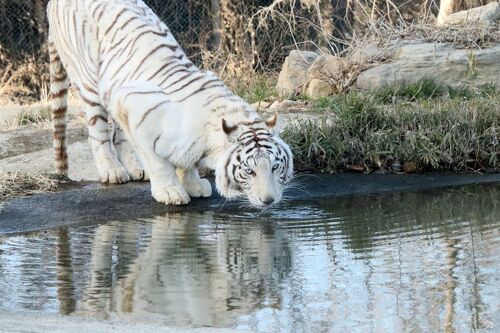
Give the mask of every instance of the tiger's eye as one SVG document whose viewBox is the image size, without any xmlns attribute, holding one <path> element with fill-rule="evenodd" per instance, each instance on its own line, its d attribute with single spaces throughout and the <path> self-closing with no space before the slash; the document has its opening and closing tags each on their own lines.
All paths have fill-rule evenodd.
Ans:
<svg viewBox="0 0 500 333">
<path fill-rule="evenodd" d="M 274 164 L 272 168 L 272 170 L 273 172 L 277 170 L 279 168 L 279 164 Z"/>
<path fill-rule="evenodd" d="M 256 176 L 254 175 L 256 175 L 254 171 L 252 169 L 248 168 L 247 168 L 243 171 L 248 175 Z"/>
</svg>

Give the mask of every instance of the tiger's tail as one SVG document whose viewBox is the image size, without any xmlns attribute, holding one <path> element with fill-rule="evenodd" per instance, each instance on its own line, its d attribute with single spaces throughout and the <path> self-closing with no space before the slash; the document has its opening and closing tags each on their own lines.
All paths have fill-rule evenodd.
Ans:
<svg viewBox="0 0 500 333">
<path fill-rule="evenodd" d="M 53 43 L 49 41 L 50 69 L 50 91 L 51 117 L 53 136 L 53 145 L 55 156 L 55 166 L 57 174 L 67 175 L 68 171 L 68 160 L 66 140 L 66 118 L 68 103 L 67 98 L 69 83 L 66 71 L 62 63 L 59 55 Z"/>
</svg>

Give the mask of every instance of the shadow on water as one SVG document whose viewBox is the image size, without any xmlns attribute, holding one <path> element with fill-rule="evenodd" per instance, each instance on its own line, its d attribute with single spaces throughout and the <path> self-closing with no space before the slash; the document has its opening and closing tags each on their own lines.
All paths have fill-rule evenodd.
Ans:
<svg viewBox="0 0 500 333">
<path fill-rule="evenodd" d="M 325 200 L 304 204 L 290 203 L 259 214 L 251 211 L 171 213 L 153 218 L 114 222 L 95 226 L 79 226 L 0 239 L 0 309 L 13 310 L 26 309 L 105 318 L 110 315 L 121 315 L 179 326 L 225 326 L 269 332 L 405 331 L 443 331 L 500 330 L 500 280 L 498 276 L 500 241 L 500 186 L 469 186 L 457 189 Z"/>
</svg>

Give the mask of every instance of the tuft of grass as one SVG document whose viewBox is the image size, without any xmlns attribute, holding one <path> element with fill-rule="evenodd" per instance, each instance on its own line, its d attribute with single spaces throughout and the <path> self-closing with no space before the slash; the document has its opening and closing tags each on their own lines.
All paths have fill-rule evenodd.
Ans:
<svg viewBox="0 0 500 333">
<path fill-rule="evenodd" d="M 497 88 L 495 83 L 487 83 L 489 84 L 485 84 L 479 87 L 479 94 L 483 97 L 487 97 L 492 98 L 498 94 L 498 92 L 500 89 Z"/>
<path fill-rule="evenodd" d="M 48 192 L 53 192 L 58 190 L 60 185 L 60 181 L 50 176 L 38 173 L 29 174 L 16 172 L 17 173 L 6 173 L 0 172 L 0 202 L 15 197 L 25 196 Z"/>
<path fill-rule="evenodd" d="M 321 99 L 314 102 L 313 108 L 321 108 L 324 113 L 318 121 L 306 120 L 289 124 L 284 130 L 283 137 L 290 144 L 295 156 L 295 164 L 299 170 L 314 170 L 328 172 L 334 172 L 347 169 L 363 170 L 367 171 L 380 168 L 392 169 L 391 165 L 403 166 L 408 162 L 416 166 L 417 171 L 448 170 L 458 171 L 492 169 L 498 170 L 500 166 L 500 96 L 496 91 L 493 95 L 471 94 L 464 90 L 453 91 L 449 97 L 466 96 L 469 98 L 433 98 L 436 86 L 426 83 L 419 89 L 414 86 L 407 89 L 398 88 L 391 90 L 391 94 L 381 95 L 379 91 L 370 93 L 352 92 L 347 95 Z M 392 104 L 386 104 L 387 96 L 391 96 Z M 407 103 L 409 95 L 413 102 Z"/>
<path fill-rule="evenodd" d="M 443 95 L 444 91 L 444 87 L 434 80 L 425 78 L 427 79 L 422 79 L 414 83 L 398 85 L 399 86 L 389 86 L 378 89 L 373 92 L 374 100 L 383 103 L 391 103 L 398 99 L 403 99 L 409 101 L 414 101 L 428 99 L 432 99 Z"/>
<path fill-rule="evenodd" d="M 312 103 L 313 109 L 323 109 L 323 111 L 327 110 L 331 110 L 340 112 L 342 110 L 353 110 L 363 108 L 363 103 L 366 101 L 361 97 L 363 96 L 361 93 L 353 92 L 343 95 L 336 95 L 320 98 L 316 100 Z"/>
<path fill-rule="evenodd" d="M 467 99 L 473 98 L 475 94 L 471 88 L 467 86 L 461 86 L 457 87 L 447 86 L 447 94 L 450 99 L 464 98 Z"/>
<path fill-rule="evenodd" d="M 249 78 L 245 80 L 229 80 L 226 82 L 229 88 L 236 94 L 251 104 L 264 101 L 267 101 L 277 96 L 276 89 L 275 90 L 276 82 L 276 77 L 272 75 L 266 75 L 254 75 Z"/>
<path fill-rule="evenodd" d="M 468 50 L 467 53 L 468 62 L 467 77 L 476 77 L 477 75 L 477 58 L 475 54 L 474 54 L 472 50 Z"/>
<path fill-rule="evenodd" d="M 19 114 L 16 120 L 16 124 L 14 125 L 21 126 L 44 126 L 50 124 L 51 120 L 51 111 L 50 107 L 44 107 L 39 110 L 35 111 L 24 111 Z"/>
</svg>

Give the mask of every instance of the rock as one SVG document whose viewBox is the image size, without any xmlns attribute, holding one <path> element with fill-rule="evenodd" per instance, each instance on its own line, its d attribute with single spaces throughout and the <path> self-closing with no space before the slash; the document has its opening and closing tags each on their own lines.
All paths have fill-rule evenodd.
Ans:
<svg viewBox="0 0 500 333">
<path fill-rule="evenodd" d="M 395 172 L 401 172 L 402 168 L 401 164 L 397 161 L 396 161 L 391 165 L 391 169 Z"/>
<path fill-rule="evenodd" d="M 277 82 L 276 89 L 280 97 L 288 97 L 300 94 L 307 82 L 307 77 L 308 70 L 319 55 L 317 53 L 309 51 L 304 51 L 292 50 L 284 63 Z"/>
<path fill-rule="evenodd" d="M 336 82 L 341 82 L 343 79 L 343 72 L 345 68 L 344 58 L 327 54 L 323 54 L 318 56 L 314 62 L 308 70 L 308 82 L 305 88 L 304 92 L 308 97 L 315 98 L 325 97 L 334 93 L 335 89 L 334 87 Z"/>
<path fill-rule="evenodd" d="M 272 103 L 269 107 L 270 110 L 274 109 L 278 109 L 282 108 L 282 102 L 278 101 L 276 101 Z"/>
<path fill-rule="evenodd" d="M 309 97 L 314 99 L 331 95 L 335 92 L 333 87 L 329 82 L 318 79 L 314 78 L 316 79 L 313 79 L 309 82 L 305 91 L 305 94 Z"/>
<path fill-rule="evenodd" d="M 382 48 L 378 46 L 378 43 L 372 42 L 362 47 L 358 47 L 354 48 L 352 52 L 348 56 L 351 63 L 360 64 L 368 63 L 381 60 L 387 58 L 392 51 L 388 47 Z"/>
<path fill-rule="evenodd" d="M 344 63 L 344 59 L 340 58 L 340 57 L 327 54 L 319 55 L 308 70 L 308 76 L 309 80 L 316 79 L 327 81 L 339 79 L 342 75 L 345 66 Z"/>
<path fill-rule="evenodd" d="M 269 108 L 271 109 L 280 108 L 284 108 L 298 106 L 303 104 L 303 102 L 301 101 L 288 100 L 285 100 L 281 101 L 277 101 L 272 104 Z"/>
<path fill-rule="evenodd" d="M 484 6 L 478 7 L 468 10 L 461 11 L 450 15 L 445 18 L 444 21 L 445 24 L 456 24 L 473 23 L 477 23 L 485 25 L 489 25 L 496 24 L 500 19 L 500 4 L 497 2 L 492 2 Z"/>
<path fill-rule="evenodd" d="M 359 172 L 363 172 L 365 169 L 366 168 L 362 165 L 353 165 L 349 167 L 349 170 Z"/>
<path fill-rule="evenodd" d="M 258 101 L 260 102 L 253 103 L 252 106 L 259 110 L 266 109 L 270 107 L 272 103 L 264 101 Z"/>
<path fill-rule="evenodd" d="M 400 39 L 391 40 L 379 45 L 378 43 L 374 42 L 370 43 L 363 47 L 357 47 L 350 52 L 346 56 L 346 62 L 351 65 L 354 64 L 362 64 L 378 62 L 382 62 L 394 59 L 396 55 L 400 52 L 401 48 L 407 45 L 418 44 L 424 43 L 422 41 L 408 38 Z"/>
<path fill-rule="evenodd" d="M 407 173 L 413 173 L 417 171 L 417 167 L 416 163 L 411 161 L 412 162 L 405 162 L 403 165 L 403 170 Z"/>
<path fill-rule="evenodd" d="M 424 78 L 434 78 L 444 84 L 452 86 L 459 86 L 465 83 L 472 83 L 479 85 L 493 83 L 500 89 L 500 44 L 493 47 L 479 50 L 472 50 L 456 49 L 446 43 L 414 43 L 400 46 L 395 52 L 392 63 L 387 63 L 376 66 L 363 72 L 358 76 L 356 84 L 359 88 L 370 90 L 388 85 L 393 85 L 416 82 Z"/>
</svg>

